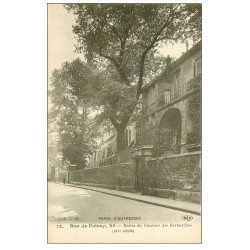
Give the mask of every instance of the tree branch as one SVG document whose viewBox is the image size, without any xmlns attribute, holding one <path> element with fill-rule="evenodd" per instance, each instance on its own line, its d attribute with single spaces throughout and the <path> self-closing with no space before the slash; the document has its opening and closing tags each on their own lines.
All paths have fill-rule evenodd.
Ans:
<svg viewBox="0 0 250 250">
<path fill-rule="evenodd" d="M 115 67 L 117 70 L 119 74 L 122 81 L 128 86 L 130 86 L 130 83 L 127 77 L 124 72 L 123 68 L 121 67 L 121 63 L 120 63 L 115 59 L 116 58 L 105 54 L 104 55 L 101 49 L 100 47 L 99 51 L 99 55 L 106 59 L 107 59 L 112 62 Z M 125 47 L 125 44 L 124 45 Z"/>
<path fill-rule="evenodd" d="M 112 62 L 119 74 L 122 82 L 123 82 L 128 86 L 130 86 L 130 83 L 126 75 L 122 66 L 122 64 L 125 48 L 126 41 L 128 37 L 128 32 L 129 34 L 130 27 L 126 27 L 124 31 L 125 31 L 124 34 L 125 35 L 119 34 L 119 32 L 115 26 L 108 23 L 107 24 L 107 25 L 115 36 L 116 37 L 119 39 L 120 45 L 120 50 L 118 62 L 114 57 L 107 55 L 103 54 L 101 47 L 99 43 L 99 55 Z M 101 25 L 100 22 L 99 24 Z"/>
<path fill-rule="evenodd" d="M 156 43 L 158 38 L 161 34 L 167 27 L 169 23 L 171 15 L 169 15 L 167 20 L 161 28 L 162 29 L 159 29 L 153 37 L 152 41 L 151 42 L 148 46 L 144 51 L 142 54 L 141 58 L 140 67 L 139 76 L 137 92 L 136 96 L 137 98 L 138 99 L 141 93 L 141 89 L 143 84 L 143 79 L 145 64 L 146 57 L 149 51 L 153 48 Z M 173 21 L 173 17 L 172 15 L 172 19 Z"/>
<path fill-rule="evenodd" d="M 166 21 L 163 25 L 155 34 L 151 42 L 142 54 L 141 58 L 139 76 L 138 85 L 136 97 L 137 97 L 138 100 L 141 93 L 141 89 L 143 84 L 143 78 L 145 66 L 145 61 L 148 53 L 155 45 L 159 41 L 159 37 L 166 28 L 168 27 L 169 23 L 171 23 L 176 15 L 182 13 L 182 11 L 178 11 L 174 12 L 176 10 L 177 10 L 179 5 L 178 4 L 173 7 L 170 8 L 170 11 L 168 17 Z"/>
<path fill-rule="evenodd" d="M 115 118 L 114 118 L 112 114 L 109 114 L 109 118 L 111 122 L 117 131 L 118 128 L 119 130 L 119 125 Z"/>
</svg>

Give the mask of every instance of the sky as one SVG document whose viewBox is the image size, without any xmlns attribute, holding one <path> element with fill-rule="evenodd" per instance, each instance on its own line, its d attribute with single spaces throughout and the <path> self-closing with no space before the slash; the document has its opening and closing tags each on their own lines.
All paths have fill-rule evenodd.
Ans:
<svg viewBox="0 0 250 250">
<path fill-rule="evenodd" d="M 75 49 L 74 45 L 76 42 L 74 35 L 72 31 L 72 26 L 75 22 L 74 16 L 65 9 L 62 4 L 49 4 L 48 7 L 48 76 L 51 77 L 52 71 L 56 68 L 60 68 L 61 64 L 67 61 L 71 61 L 78 57 L 82 55 L 74 53 L 74 49 Z"/>
<path fill-rule="evenodd" d="M 75 21 L 73 14 L 69 13 L 63 6 L 63 4 L 48 4 L 48 76 L 51 78 L 52 72 L 55 68 L 59 68 L 63 63 L 67 61 L 71 61 L 79 57 L 83 59 L 84 56 L 74 52 L 76 40 L 72 31 L 72 25 L 74 25 Z M 158 51 L 165 56 L 170 55 L 171 57 L 178 58 L 182 53 L 186 51 L 186 46 L 183 44 L 177 44 L 173 46 L 171 45 L 165 46 Z"/>
</svg>

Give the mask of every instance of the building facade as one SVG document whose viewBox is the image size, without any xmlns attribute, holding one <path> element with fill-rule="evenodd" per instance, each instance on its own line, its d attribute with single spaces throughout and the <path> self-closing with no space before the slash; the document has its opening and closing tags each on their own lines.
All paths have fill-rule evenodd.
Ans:
<svg viewBox="0 0 250 250">
<path fill-rule="evenodd" d="M 93 153 L 92 158 L 88 165 L 88 168 L 96 168 L 109 165 L 120 163 L 125 163 L 130 162 L 132 161 L 131 154 L 131 149 L 136 142 L 136 129 L 137 123 L 135 122 L 130 122 L 124 132 L 123 145 L 123 149 L 117 152 L 117 148 L 116 133 L 114 129 L 107 129 L 106 127 L 106 131 L 103 134 L 103 138 L 98 147 Z"/>
<path fill-rule="evenodd" d="M 146 85 L 142 89 L 142 110 L 138 121 L 129 123 L 124 134 L 124 149 L 117 151 L 116 144 L 116 134 L 108 135 L 93 155 L 89 169 L 69 172 L 69 182 L 83 182 L 88 185 L 122 190 L 187 201 L 200 202 L 201 180 L 201 131 L 202 109 L 201 95 L 202 69 L 202 43 L 200 41 L 178 59 L 172 62 L 171 57 L 167 57 L 166 68 L 162 74 Z"/>
<path fill-rule="evenodd" d="M 143 145 L 152 145 L 153 149 L 152 156 L 169 156 L 175 154 L 180 154 L 197 151 L 201 150 L 201 75 L 202 66 L 201 68 L 201 41 L 175 61 L 171 63 L 171 58 L 167 57 L 167 65 L 165 71 L 153 81 L 147 85 L 143 87 L 142 92 L 143 103 L 142 142 Z"/>
<path fill-rule="evenodd" d="M 174 62 L 168 56 L 166 64 L 166 68 L 162 74 L 147 85 L 143 86 L 142 91 L 143 106 L 141 126 L 141 143 L 133 148 L 132 152 L 135 164 L 135 190 L 146 194 L 187 201 L 200 202 L 201 180 L 201 133 L 202 111 L 201 91 L 202 73 L 202 43 L 200 41 Z"/>
</svg>

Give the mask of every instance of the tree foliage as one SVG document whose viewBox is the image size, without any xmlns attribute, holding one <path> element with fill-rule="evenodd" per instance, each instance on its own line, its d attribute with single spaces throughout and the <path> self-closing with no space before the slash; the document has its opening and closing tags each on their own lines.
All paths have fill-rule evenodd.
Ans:
<svg viewBox="0 0 250 250">
<path fill-rule="evenodd" d="M 76 16 L 76 25 L 73 26 L 73 31 L 77 38 L 76 51 L 84 54 L 91 65 L 98 66 L 103 68 L 101 85 L 98 98 L 92 98 L 96 100 L 96 106 L 101 107 L 101 117 L 110 119 L 118 134 L 118 138 L 121 137 L 138 102 L 145 79 L 148 79 L 148 75 L 155 75 L 152 71 L 152 65 L 162 65 L 161 60 L 155 56 L 158 47 L 163 43 L 182 41 L 192 38 L 199 39 L 201 31 L 201 4 L 67 4 L 64 6 Z M 75 95 L 84 101 L 89 98 L 84 96 L 85 86 L 78 83 L 82 81 L 80 78 L 76 85 L 72 85 Z"/>
<path fill-rule="evenodd" d="M 49 127 L 53 127 L 58 132 L 59 144 L 63 154 L 63 158 L 72 164 L 76 164 L 80 168 L 84 168 L 88 157 L 92 152 L 94 145 L 94 139 L 96 135 L 96 131 L 91 121 L 86 119 L 87 112 L 88 110 L 87 101 L 91 99 L 91 94 L 96 92 L 90 82 L 88 77 L 93 77 L 93 71 L 79 59 L 77 59 L 70 63 L 67 62 L 62 65 L 61 69 L 56 69 L 53 71 L 51 80 L 52 84 L 50 92 L 51 101 L 53 106 L 49 114 Z"/>
</svg>

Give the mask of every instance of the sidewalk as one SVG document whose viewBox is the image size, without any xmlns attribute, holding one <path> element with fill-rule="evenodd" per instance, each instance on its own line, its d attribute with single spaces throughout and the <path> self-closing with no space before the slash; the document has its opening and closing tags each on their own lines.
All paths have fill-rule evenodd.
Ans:
<svg viewBox="0 0 250 250">
<path fill-rule="evenodd" d="M 199 204 L 181 201 L 174 200 L 146 195 L 142 195 L 137 193 L 131 193 L 127 192 L 108 189 L 88 186 L 78 184 L 74 184 L 68 183 L 64 185 L 66 185 L 70 186 L 94 191 L 111 195 L 120 197 L 145 203 L 163 207 L 181 211 L 198 215 L 201 215 L 201 205 Z"/>
</svg>

